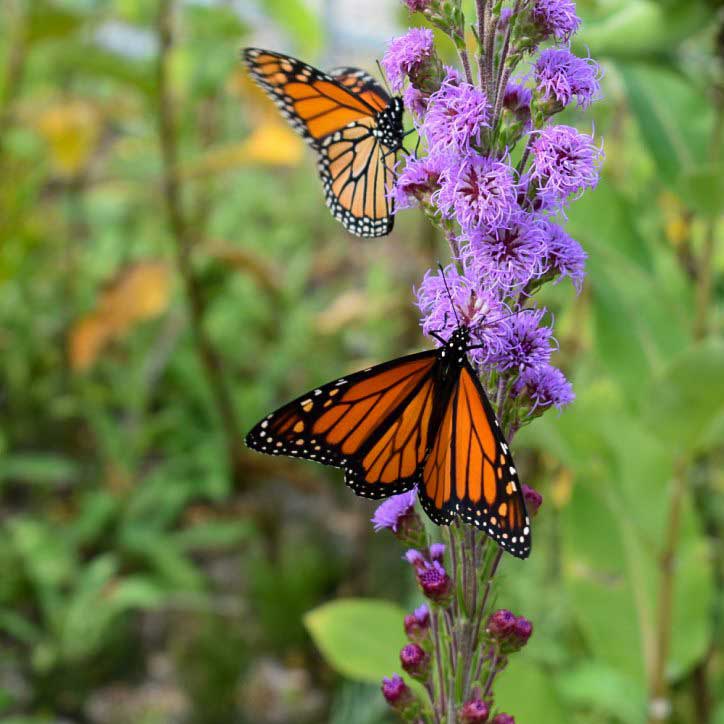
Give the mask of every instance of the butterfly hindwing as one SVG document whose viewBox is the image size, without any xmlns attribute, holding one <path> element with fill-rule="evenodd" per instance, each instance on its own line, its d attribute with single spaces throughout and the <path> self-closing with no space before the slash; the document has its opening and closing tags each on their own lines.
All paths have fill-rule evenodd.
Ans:
<svg viewBox="0 0 724 724">
<path fill-rule="evenodd" d="M 388 193 L 394 182 L 395 155 L 384 147 L 374 135 L 374 124 L 364 119 L 323 140 L 320 149 L 318 168 L 324 187 L 326 202 L 333 216 L 354 234 L 369 237 L 383 236 L 390 233 L 394 224 L 393 208 Z"/>
<path fill-rule="evenodd" d="M 428 515 L 438 524 L 448 524 L 457 516 L 481 529 L 490 536 L 502 547 L 518 557 L 526 558 L 530 551 L 530 522 L 525 509 L 525 503 L 515 467 L 491 406 L 476 375 L 466 360 L 460 370 L 458 381 L 446 406 L 429 455 L 424 466 L 419 491 L 420 501 Z"/>
<path fill-rule="evenodd" d="M 283 54 L 256 48 L 246 48 L 244 52 L 244 59 L 252 77 L 272 99 L 292 126 L 318 154 L 318 168 L 323 184 L 326 202 L 332 213 L 351 233 L 364 237 L 375 237 L 390 234 L 394 224 L 393 209 L 389 194 L 393 186 L 396 154 L 402 143 L 402 106 L 399 99 L 390 99 L 386 92 L 366 72 L 353 68 L 341 68 L 327 74 L 295 58 Z"/>
<path fill-rule="evenodd" d="M 345 469 L 345 482 L 359 495 L 371 498 L 381 498 L 411 489 L 417 481 L 419 468 L 427 452 L 429 424 L 435 397 L 435 352 L 425 352 L 405 357 L 341 378 L 311 391 L 279 409 L 260 422 L 246 437 L 247 446 L 269 454 L 304 458 Z"/>
</svg>

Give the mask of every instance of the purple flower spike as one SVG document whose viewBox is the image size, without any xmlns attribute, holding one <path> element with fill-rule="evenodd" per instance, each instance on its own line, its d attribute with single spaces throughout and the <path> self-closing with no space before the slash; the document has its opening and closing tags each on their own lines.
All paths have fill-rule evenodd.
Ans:
<svg viewBox="0 0 724 724">
<path fill-rule="evenodd" d="M 523 483 L 522 487 L 522 491 L 526 506 L 526 510 L 531 517 L 535 516 L 539 510 L 543 502 L 543 496 L 535 489 Z"/>
<path fill-rule="evenodd" d="M 411 643 L 404 646 L 400 653 L 400 661 L 403 668 L 407 673 L 415 679 L 425 681 L 429 668 L 430 657 L 426 653 L 417 643 Z"/>
<path fill-rule="evenodd" d="M 519 82 L 512 81 L 507 84 L 504 96 L 503 103 L 504 108 L 512 112 L 518 121 L 526 124 L 529 128 L 531 120 L 531 104 L 533 93 L 531 89 Z"/>
<path fill-rule="evenodd" d="M 445 153 L 462 154 L 470 150 L 472 144 L 480 144 L 483 130 L 490 126 L 490 108 L 487 97 L 483 91 L 466 82 L 461 82 L 456 78 L 446 78 L 439 90 L 430 97 L 426 116 L 422 128 L 422 132 L 426 139 L 431 154 Z"/>
<path fill-rule="evenodd" d="M 577 292 L 580 293 L 585 275 L 585 263 L 587 255 L 579 243 L 568 235 L 560 226 L 550 221 L 543 221 L 545 232 L 545 243 L 546 247 L 545 264 L 548 274 L 552 274 L 556 284 L 566 277 L 571 279 Z"/>
<path fill-rule="evenodd" d="M 543 98 L 554 104 L 553 112 L 560 110 L 566 106 L 575 98 L 579 107 L 586 108 L 598 97 L 600 90 L 599 80 L 600 76 L 600 67 L 590 58 L 579 58 L 566 49 L 548 48 L 541 53 L 535 65 L 534 73 L 539 92 Z"/>
<path fill-rule="evenodd" d="M 531 415 L 537 410 L 543 411 L 547 408 L 553 406 L 561 410 L 576 399 L 570 383 L 559 369 L 549 365 L 544 365 L 524 371 L 513 387 L 513 394 L 517 396 L 525 393 L 532 403 Z"/>
<path fill-rule="evenodd" d="M 537 194 L 545 209 L 558 210 L 568 197 L 578 195 L 588 188 L 597 186 L 599 175 L 598 170 L 603 157 L 602 150 L 594 145 L 592 136 L 581 133 L 573 128 L 561 125 L 543 129 L 537 132 L 531 144 L 534 159 L 530 174 L 531 181 L 537 188 Z"/>
<path fill-rule="evenodd" d="M 403 100 L 405 108 L 414 116 L 417 122 L 426 112 L 429 96 L 411 85 L 408 85 L 403 92 Z"/>
<path fill-rule="evenodd" d="M 492 721 L 492 724 L 515 724 L 515 719 L 510 715 L 506 713 L 501 713 L 496 715 Z"/>
<path fill-rule="evenodd" d="M 404 709 L 413 699 L 411 691 L 402 678 L 396 673 L 391 677 L 384 677 L 381 686 L 382 693 L 389 705 L 398 710 Z"/>
<path fill-rule="evenodd" d="M 509 311 L 492 291 L 480 285 L 485 280 L 479 276 L 472 261 L 468 262 L 472 255 L 466 252 L 465 257 L 466 271 L 462 275 L 453 264 L 444 269 L 444 280 L 440 272 L 428 271 L 417 293 L 418 306 L 422 314 L 422 330 L 429 335 L 433 330 L 447 340 L 457 325 L 457 319 L 471 329 L 471 342 L 482 345 L 481 349 L 473 350 L 471 356 L 478 365 L 501 352 L 508 332 L 505 319 Z M 452 305 L 448 294 L 448 287 L 452 296 Z"/>
<path fill-rule="evenodd" d="M 432 31 L 428 29 L 412 28 L 404 35 L 396 38 L 391 41 L 382 60 L 382 65 L 392 90 L 397 93 L 401 92 L 406 78 L 417 71 L 427 61 L 434 56 L 434 37 Z"/>
<path fill-rule="evenodd" d="M 532 10 L 532 17 L 543 38 L 555 37 L 559 41 L 568 42 L 580 27 L 581 21 L 576 12 L 575 3 L 569 0 L 535 0 Z"/>
<path fill-rule="evenodd" d="M 489 280 L 506 291 L 525 286 L 531 280 L 541 276 L 545 269 L 544 265 L 547 248 L 545 241 L 545 228 L 537 217 L 520 211 L 506 228 L 500 228 L 489 234 L 472 234 L 470 247 L 471 253 L 470 263 L 478 276 Z"/>
<path fill-rule="evenodd" d="M 440 179 L 441 189 L 432 196 L 446 218 L 455 218 L 460 224 L 465 234 L 476 231 L 489 232 L 507 226 L 517 209 L 518 188 L 512 170 L 508 165 L 497 160 L 470 153 L 442 173 Z"/>
<path fill-rule="evenodd" d="M 551 354 L 552 328 L 539 325 L 547 310 L 542 308 L 522 311 L 510 318 L 508 328 L 509 332 L 506 344 L 495 360 L 498 369 L 502 372 L 509 370 L 517 370 L 522 371 L 547 364 Z"/>
<path fill-rule="evenodd" d="M 490 712 L 489 705 L 481 699 L 473 699 L 465 703 L 460 712 L 460 719 L 463 724 L 485 724 L 488 720 Z"/>
<path fill-rule="evenodd" d="M 416 206 L 422 197 L 435 191 L 444 165 L 443 159 L 431 155 L 417 159 L 409 158 L 403 170 L 398 174 L 393 194 L 395 202 L 396 211 Z"/>
</svg>

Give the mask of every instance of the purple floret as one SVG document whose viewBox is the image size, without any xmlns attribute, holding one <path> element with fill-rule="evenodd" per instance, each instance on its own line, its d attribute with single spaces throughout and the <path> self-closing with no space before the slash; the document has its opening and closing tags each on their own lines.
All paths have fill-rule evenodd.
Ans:
<svg viewBox="0 0 724 724">
<path fill-rule="evenodd" d="M 556 102 L 560 108 L 566 107 L 574 98 L 578 106 L 585 109 L 600 95 L 600 66 L 589 58 L 579 58 L 565 48 L 548 48 L 541 53 L 535 65 L 534 74 L 539 93 L 546 100 Z"/>
</svg>

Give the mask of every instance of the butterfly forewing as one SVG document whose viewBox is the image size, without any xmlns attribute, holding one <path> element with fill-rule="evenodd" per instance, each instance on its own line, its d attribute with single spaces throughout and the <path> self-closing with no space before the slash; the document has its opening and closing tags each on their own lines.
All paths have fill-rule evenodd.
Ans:
<svg viewBox="0 0 724 724">
<path fill-rule="evenodd" d="M 270 454 L 305 458 L 329 465 L 345 468 L 347 483 L 357 494 L 372 498 L 381 498 L 412 488 L 417 480 L 416 473 L 427 451 L 429 422 L 434 404 L 434 373 L 436 357 L 434 352 L 424 352 L 398 359 L 340 379 L 313 390 L 281 408 L 260 422 L 247 436 L 246 442 L 253 449 Z"/>
<path fill-rule="evenodd" d="M 474 372 L 466 360 L 460 371 L 458 382 L 445 410 L 442 422 L 423 470 L 419 494 L 423 507 L 433 520 L 440 524 L 448 524 L 457 516 L 481 529 L 507 550 L 517 557 L 526 558 L 531 551 L 530 524 L 517 474 L 508 447 L 498 426 L 494 413 Z"/>
<path fill-rule="evenodd" d="M 384 110 L 389 104 L 390 98 L 387 93 L 370 74 L 363 70 L 352 67 L 341 67 L 331 70 L 329 74 L 338 82 L 351 92 L 362 97 L 367 103 L 378 111 Z"/>
<path fill-rule="evenodd" d="M 402 142 L 401 106 L 397 98 L 394 102 L 366 72 L 351 68 L 342 68 L 327 74 L 290 56 L 256 48 L 246 48 L 244 52 L 245 61 L 252 77 L 274 101 L 295 130 L 300 133 L 318 154 L 318 166 L 324 189 L 326 202 L 332 213 L 352 234 L 365 237 L 383 236 L 391 232 L 394 223 L 393 210 L 389 195 L 393 185 L 396 153 Z"/>
</svg>

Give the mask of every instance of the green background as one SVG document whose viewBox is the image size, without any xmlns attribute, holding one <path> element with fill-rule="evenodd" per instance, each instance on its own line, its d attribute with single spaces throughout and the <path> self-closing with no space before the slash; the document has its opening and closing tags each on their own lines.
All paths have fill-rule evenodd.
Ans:
<svg viewBox="0 0 724 724">
<path fill-rule="evenodd" d="M 244 79 L 238 48 L 269 41 L 312 62 L 352 61 L 373 70 L 384 40 L 357 45 L 336 34 L 346 18 L 335 3 L 335 23 L 302 0 L 233 3 L 178 3 L 171 10 L 172 43 L 163 52 L 157 0 L 4 0 L 0 16 L 0 721 L 17 723 L 219 722 L 373 724 L 389 721 L 376 682 L 396 669 L 403 613 L 420 602 L 396 540 L 370 530 L 372 505 L 349 494 L 338 471 L 251 455 L 240 435 L 274 406 L 327 379 L 424 346 L 411 293 L 427 268 L 447 258 L 446 247 L 415 210 L 400 214 L 392 236 L 364 241 L 348 237 L 323 208 L 312 158 Z M 657 680 L 664 681 L 671 723 L 724 724 L 723 602 L 724 294 L 722 119 L 724 100 L 724 26 L 719 2 L 591 0 L 577 3 L 585 25 L 575 48 L 602 62 L 604 98 L 591 111 L 562 118 L 605 138 L 606 163 L 600 187 L 573 204 L 567 228 L 589 252 L 589 277 L 579 298 L 568 283 L 546 290 L 560 349 L 553 357 L 574 382 L 578 400 L 562 414 L 548 413 L 516 438 L 517 465 L 524 480 L 542 491 L 546 501 L 535 523 L 536 550 L 527 563 L 505 558 L 499 602 L 534 621 L 535 636 L 498 680 L 495 701 L 521 724 L 647 722 Z M 397 0 L 391 0 L 402 29 L 411 21 Z"/>
</svg>

